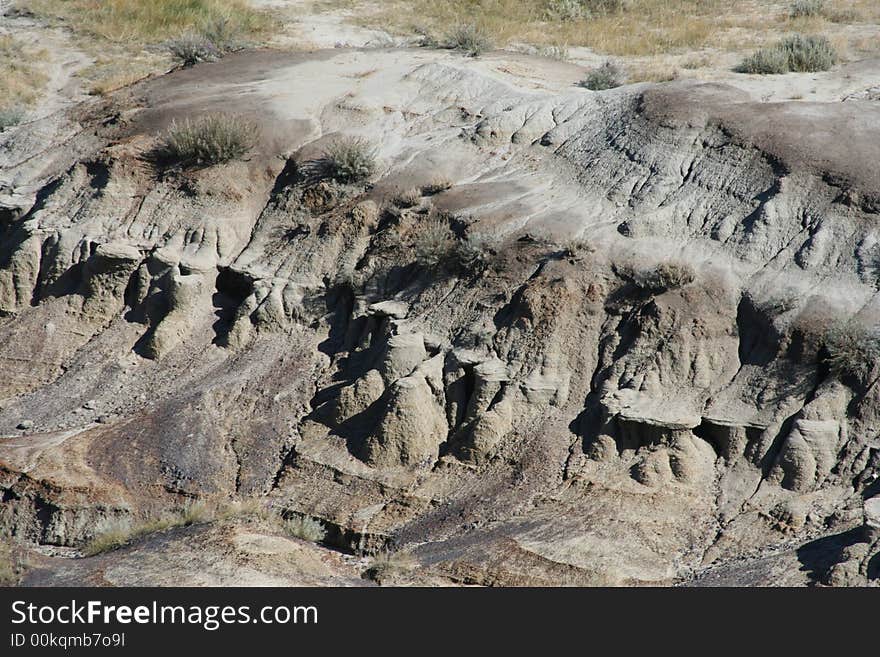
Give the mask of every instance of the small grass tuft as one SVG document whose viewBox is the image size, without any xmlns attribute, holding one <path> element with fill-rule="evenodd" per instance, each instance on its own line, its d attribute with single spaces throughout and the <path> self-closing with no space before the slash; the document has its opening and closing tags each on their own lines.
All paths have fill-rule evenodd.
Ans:
<svg viewBox="0 0 880 657">
<path fill-rule="evenodd" d="M 413 250 L 417 262 L 427 269 L 444 271 L 450 274 L 476 274 L 485 271 L 497 253 L 494 239 L 489 236 L 477 233 L 463 238 L 457 238 L 446 219 L 439 217 L 433 217 L 416 228 Z"/>
<path fill-rule="evenodd" d="M 862 381 L 871 374 L 880 359 L 880 331 L 875 328 L 865 326 L 854 321 L 837 323 L 826 332 L 824 342 L 827 353 L 825 361 L 833 375 L 840 377 L 850 376 Z"/>
<path fill-rule="evenodd" d="M 590 254 L 595 253 L 595 248 L 588 241 L 583 238 L 574 238 L 562 245 L 561 253 L 564 258 L 575 261 L 581 260 Z"/>
<path fill-rule="evenodd" d="M 426 196 L 432 196 L 448 190 L 452 188 L 454 184 L 450 179 L 443 177 L 437 177 L 422 187 L 422 194 Z"/>
<path fill-rule="evenodd" d="M 681 288 L 693 282 L 696 278 L 696 273 L 690 265 L 677 262 L 665 262 L 651 268 L 636 270 L 632 275 L 632 280 L 634 284 L 643 290 L 656 294 L 675 289 Z"/>
<path fill-rule="evenodd" d="M 487 31 L 475 24 L 471 23 L 469 24 L 462 24 L 455 27 L 448 33 L 445 43 L 446 47 L 452 49 L 462 51 L 472 57 L 477 57 L 493 48 L 493 43 L 491 37 Z"/>
<path fill-rule="evenodd" d="M 306 516 L 294 516 L 284 521 L 283 526 L 284 530 L 289 536 L 316 543 L 322 542 L 326 537 L 327 531 L 323 523 L 316 519 Z"/>
<path fill-rule="evenodd" d="M 223 163 L 242 158 L 255 144 L 256 125 L 240 117 L 222 114 L 209 114 L 196 119 L 187 119 L 181 122 L 173 122 L 163 138 L 162 142 L 155 155 L 158 160 L 188 166 L 208 166 Z"/>
<path fill-rule="evenodd" d="M 317 177 L 330 179 L 346 184 L 361 182 L 370 178 L 376 172 L 377 166 L 376 150 L 372 144 L 365 139 L 354 137 L 343 137 L 332 142 L 325 150 L 322 157 L 315 162 L 309 163 L 308 168 L 313 170 Z"/>
<path fill-rule="evenodd" d="M 397 193 L 394 197 L 392 201 L 395 206 L 402 209 L 411 208 L 420 205 L 422 201 L 422 194 L 421 190 L 414 188 Z"/>
<path fill-rule="evenodd" d="M 373 556 L 363 576 L 380 584 L 389 583 L 400 580 L 404 578 L 418 568 L 419 564 L 413 555 L 407 552 L 396 552 L 386 551 Z"/>
<path fill-rule="evenodd" d="M 544 46 L 538 49 L 537 54 L 542 57 L 559 61 L 568 61 L 570 58 L 570 53 L 566 44 L 553 44 Z"/>
<path fill-rule="evenodd" d="M 622 69 L 616 64 L 609 60 L 600 66 L 590 71 L 586 77 L 577 85 L 594 91 L 599 91 L 619 87 L 625 83 L 626 77 Z"/>
<path fill-rule="evenodd" d="M 185 34 L 180 37 L 166 42 L 165 47 L 174 58 L 180 61 L 183 66 L 192 66 L 199 63 L 216 61 L 222 57 L 222 52 L 209 39 L 193 34 Z"/>
</svg>

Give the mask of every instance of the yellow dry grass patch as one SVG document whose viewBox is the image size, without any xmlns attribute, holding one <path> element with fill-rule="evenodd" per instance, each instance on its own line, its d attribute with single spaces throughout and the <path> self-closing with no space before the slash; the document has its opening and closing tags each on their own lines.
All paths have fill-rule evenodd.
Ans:
<svg viewBox="0 0 880 657">
<path fill-rule="evenodd" d="M 257 36 L 270 29 L 271 21 L 267 14 L 255 10 L 242 0 L 114 0 L 30 0 L 26 5 L 29 10 L 42 17 L 59 20 L 78 33 L 121 43 L 150 43 L 165 40 L 191 30 L 197 30 L 220 20 L 225 20 L 245 37 Z"/>
<path fill-rule="evenodd" d="M 44 51 L 26 47 L 20 40 L 10 36 L 0 36 L 0 111 L 32 104 L 36 100 L 46 81 L 46 76 L 40 72 L 36 63 L 47 56 Z"/>
<path fill-rule="evenodd" d="M 379 3 L 368 0 L 322 0 L 311 5 L 315 11 L 344 10 L 354 20 L 369 27 L 398 30 L 407 34 L 418 28 L 440 38 L 455 24 L 472 23 L 489 33 L 499 47 L 518 41 L 539 45 L 563 44 L 588 47 L 599 53 L 618 56 L 637 57 L 684 53 L 706 49 L 741 51 L 765 45 L 790 32 L 819 33 L 848 42 L 858 40 L 864 50 L 864 34 L 855 28 L 866 28 L 876 37 L 880 20 L 880 3 L 875 0 L 828 0 L 822 16 L 791 19 L 791 1 L 769 2 L 758 0 L 628 0 L 623 10 L 572 20 L 555 19 L 551 9 L 555 0 L 385 0 Z"/>
<path fill-rule="evenodd" d="M 95 63 L 77 74 L 85 80 L 84 88 L 91 94 L 103 95 L 130 84 L 153 73 L 162 72 L 169 67 L 170 56 L 156 45 L 188 33 L 200 33 L 209 37 L 215 35 L 243 43 L 262 43 L 274 32 L 275 21 L 268 13 L 256 10 L 244 0 L 19 0 L 18 6 L 32 12 L 52 25 L 66 27 L 73 32 L 75 45 L 93 57 Z"/>
</svg>

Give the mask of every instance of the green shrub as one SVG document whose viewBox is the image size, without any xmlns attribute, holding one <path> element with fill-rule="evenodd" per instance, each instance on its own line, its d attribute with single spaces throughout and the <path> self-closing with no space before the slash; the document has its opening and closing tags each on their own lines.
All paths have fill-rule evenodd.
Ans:
<svg viewBox="0 0 880 657">
<path fill-rule="evenodd" d="M 588 74 L 583 80 L 578 83 L 579 86 L 595 91 L 605 90 L 618 87 L 624 84 L 626 78 L 624 72 L 613 62 L 607 61 L 602 65 L 592 70 Z"/>
<path fill-rule="evenodd" d="M 486 31 L 480 27 L 471 23 L 456 26 L 447 36 L 445 44 L 448 48 L 462 51 L 473 57 L 476 57 L 492 49 L 493 45 L 492 39 Z"/>
<path fill-rule="evenodd" d="M 632 275 L 632 280 L 639 288 L 652 293 L 661 293 L 666 291 L 683 287 L 693 282 L 697 278 L 693 268 L 686 264 L 675 262 L 664 262 L 654 267 L 635 271 Z"/>
<path fill-rule="evenodd" d="M 793 35 L 768 48 L 760 50 L 744 60 L 736 69 L 739 72 L 757 74 L 779 74 L 789 72 L 816 72 L 829 70 L 837 62 L 837 54 L 827 38 L 820 36 Z"/>
<path fill-rule="evenodd" d="M 443 177 L 437 177 L 422 187 L 421 192 L 426 196 L 432 196 L 452 188 L 454 183 L 450 179 Z"/>
<path fill-rule="evenodd" d="M 385 551 L 376 555 L 370 560 L 368 568 L 364 572 L 364 576 L 380 584 L 393 582 L 404 578 L 418 568 L 419 564 L 412 554 L 405 552 L 395 552 Z"/>
<path fill-rule="evenodd" d="M 367 141 L 361 138 L 345 137 L 333 141 L 325 150 L 321 159 L 314 163 L 319 177 L 332 179 L 342 183 L 356 183 L 370 178 L 376 172 L 377 164 L 375 148 Z"/>
<path fill-rule="evenodd" d="M 283 526 L 285 531 L 289 536 L 316 543 L 323 541 L 327 533 L 325 525 L 316 519 L 305 516 L 295 516 L 284 521 Z"/>
<path fill-rule="evenodd" d="M 741 73 L 758 74 L 783 74 L 789 72 L 789 67 L 788 54 L 779 48 L 774 47 L 760 50 L 751 55 L 742 61 L 736 70 Z"/>
<path fill-rule="evenodd" d="M 206 20 L 200 27 L 199 32 L 202 37 L 209 42 L 222 53 L 230 52 L 243 47 L 242 35 L 244 31 L 243 25 L 239 22 L 234 22 L 227 16 L 214 16 Z"/>
<path fill-rule="evenodd" d="M 825 8 L 825 0 L 795 0 L 790 7 L 789 15 L 791 18 L 812 17 L 821 16 Z"/>
<path fill-rule="evenodd" d="M 179 60 L 185 66 L 190 66 L 204 62 L 216 61 L 222 57 L 222 52 L 209 40 L 203 37 L 191 34 L 186 34 L 178 38 L 170 40 L 165 43 L 165 46 L 172 56 Z"/>
<path fill-rule="evenodd" d="M 444 271 L 453 274 L 472 274 L 484 271 L 496 254 L 494 241 L 491 237 L 481 234 L 474 234 L 461 239 L 456 237 L 447 221 L 441 218 L 433 218 L 417 227 L 413 247 L 417 262 L 427 269 Z"/>
<path fill-rule="evenodd" d="M 23 109 L 17 106 L 8 107 L 0 109 L 0 132 L 17 125 L 23 120 L 25 113 Z"/>
<path fill-rule="evenodd" d="M 869 327 L 853 322 L 842 322 L 830 328 L 824 337 L 824 343 L 827 354 L 825 361 L 833 375 L 840 376 L 851 376 L 863 381 L 872 372 L 880 357 L 880 331 L 875 328 Z"/>
<path fill-rule="evenodd" d="M 546 19 L 558 21 L 570 21 L 586 19 L 596 16 L 606 15 L 624 10 L 628 5 L 627 0 L 548 0 L 545 9 Z"/>
<path fill-rule="evenodd" d="M 418 189 L 413 188 L 397 193 L 394 197 L 392 203 L 399 208 L 411 208 L 420 204 L 422 200 L 422 192 Z"/>
<path fill-rule="evenodd" d="M 782 48 L 788 54 L 789 62 L 789 70 L 795 72 L 814 72 L 825 71 L 831 68 L 837 61 L 837 53 L 826 37 L 818 36 L 807 36 L 795 35 L 782 42 Z"/>
<path fill-rule="evenodd" d="M 209 114 L 193 120 L 187 119 L 181 122 L 174 121 L 167 131 L 158 150 L 158 159 L 187 166 L 214 165 L 241 158 L 254 146 L 257 127 L 251 122 L 236 116 L 221 114 Z"/>
</svg>

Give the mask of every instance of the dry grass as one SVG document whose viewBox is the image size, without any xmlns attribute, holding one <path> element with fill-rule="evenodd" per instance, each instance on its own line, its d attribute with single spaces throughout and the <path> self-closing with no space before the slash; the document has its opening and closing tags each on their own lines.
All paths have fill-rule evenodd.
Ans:
<svg viewBox="0 0 880 657">
<path fill-rule="evenodd" d="M 874 0 L 828 0 L 821 14 L 792 18 L 791 1 L 765 2 L 750 0 L 628 0 L 620 10 L 578 15 L 553 13 L 554 0 L 387 0 L 377 3 L 366 0 L 329 0 L 315 5 L 317 10 L 344 10 L 358 22 L 372 28 L 391 29 L 410 34 L 416 31 L 429 34 L 439 43 L 450 25 L 470 23 L 481 29 L 500 47 L 517 42 L 545 46 L 562 43 L 570 47 L 585 46 L 599 53 L 620 56 L 646 56 L 687 53 L 696 50 L 717 48 L 734 51 L 766 45 L 788 32 L 840 34 L 846 40 L 865 38 L 853 32 L 845 32 L 846 25 L 880 22 L 880 4 Z M 855 50 L 870 48 L 867 43 Z"/>
<path fill-rule="evenodd" d="M 676 68 L 659 63 L 660 64 L 649 64 L 630 66 L 629 69 L 628 81 L 631 83 L 648 82 L 667 82 L 675 80 L 679 78 L 679 72 Z"/>
<path fill-rule="evenodd" d="M 132 84 L 148 76 L 155 71 L 155 64 L 139 59 L 126 61 L 118 59 L 107 61 L 102 59 L 85 70 L 80 72 L 80 76 L 90 81 L 87 90 L 90 95 L 102 96 Z"/>
<path fill-rule="evenodd" d="M 28 48 L 19 40 L 11 36 L 0 36 L 0 112 L 9 112 L 10 116 L 19 109 L 34 103 L 46 81 L 46 76 L 40 72 L 36 63 L 38 60 L 46 57 L 45 51 Z"/>
<path fill-rule="evenodd" d="M 17 3 L 53 25 L 68 27 L 72 31 L 74 45 L 93 57 L 97 63 L 78 73 L 86 82 L 85 87 L 93 95 L 104 95 L 153 73 L 165 71 L 168 66 L 169 55 L 156 47 L 168 40 L 195 33 L 221 42 L 227 50 L 231 44 L 258 43 L 266 40 L 274 33 L 275 22 L 268 13 L 255 10 L 243 0 L 21 0 Z"/>
<path fill-rule="evenodd" d="M 95 536 L 83 547 L 83 555 L 88 556 L 93 556 L 123 547 L 142 537 L 175 528 L 211 522 L 218 518 L 219 510 L 202 502 L 193 502 L 174 512 L 169 512 L 133 525 L 130 521 L 122 519 L 112 523 L 103 531 Z"/>
<path fill-rule="evenodd" d="M 28 9 L 40 16 L 61 21 L 78 33 L 114 42 L 133 44 L 157 43 L 188 32 L 208 29 L 219 22 L 226 21 L 229 28 L 245 36 L 258 37 L 270 29 L 271 21 L 267 15 L 252 8 L 243 0 L 113 0 L 32 0 L 26 3 Z"/>
<path fill-rule="evenodd" d="M 292 537 L 311 542 L 318 543 L 322 542 L 326 537 L 327 531 L 323 523 L 314 518 L 303 516 L 295 516 L 283 521 L 282 526 L 286 534 Z"/>
<path fill-rule="evenodd" d="M 407 552 L 394 552 L 386 551 L 378 554 L 373 557 L 364 573 L 366 577 L 380 584 L 388 584 L 405 581 L 420 565 L 413 555 Z"/>
<path fill-rule="evenodd" d="M 445 2 L 430 0 L 392 0 L 382 4 L 381 10 L 369 18 L 375 24 L 396 25 L 405 30 L 420 26 L 430 31 L 442 30 L 442 26 L 466 20 L 471 21 L 501 45 L 515 41 L 546 45 L 562 42 L 572 46 L 587 46 L 599 52 L 618 55 L 637 55 L 656 54 L 697 48 L 707 43 L 719 27 L 718 12 L 730 4 L 715 0 L 632 0 L 626 10 L 570 20 L 555 18 L 549 11 L 549 3 L 538 0 L 530 2 L 518 0 L 449 0 Z M 419 26 L 415 24 L 413 17 L 418 17 Z"/>
<path fill-rule="evenodd" d="M 827 354 L 825 361 L 833 375 L 841 377 L 852 377 L 859 380 L 865 380 L 873 371 L 880 359 L 880 334 L 875 327 L 867 327 L 855 322 L 841 322 L 830 327 L 824 337 L 824 341 Z"/>
<path fill-rule="evenodd" d="M 155 158 L 160 162 L 185 166 L 208 166 L 223 163 L 242 158 L 254 146 L 258 130 L 256 125 L 247 120 L 233 115 L 217 114 L 207 114 L 195 119 L 173 123 L 163 137 L 160 145 L 154 153 Z"/>
<path fill-rule="evenodd" d="M 121 548 L 147 536 L 175 528 L 221 522 L 237 519 L 246 519 L 267 523 L 276 530 L 291 536 L 314 542 L 321 542 L 326 536 L 326 528 L 319 520 L 305 516 L 296 515 L 286 519 L 282 517 L 280 510 L 272 506 L 266 499 L 250 498 L 213 504 L 195 500 L 175 510 L 167 511 L 142 521 L 133 523 L 127 519 L 120 519 L 107 525 L 103 531 L 93 537 L 83 548 L 84 556 L 93 556 Z M 4 562 L 3 546 L 0 542 L 0 579 L 4 572 L 4 565 L 9 572 L 11 562 L 7 557 Z"/>
</svg>

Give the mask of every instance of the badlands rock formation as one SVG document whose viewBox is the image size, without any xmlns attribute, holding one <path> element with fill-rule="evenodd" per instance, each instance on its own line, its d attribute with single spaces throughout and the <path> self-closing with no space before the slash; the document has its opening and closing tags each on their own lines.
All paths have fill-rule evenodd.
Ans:
<svg viewBox="0 0 880 657">
<path fill-rule="evenodd" d="M 327 548 L 356 555 L 403 549 L 417 561 L 414 581 L 492 584 L 877 584 L 879 573 L 880 395 L 872 362 L 858 375 L 828 367 L 828 332 L 845 321 L 850 332 L 877 325 L 880 277 L 880 105 L 867 91 L 880 62 L 864 62 L 817 77 L 816 101 L 760 102 L 759 82 L 634 84 L 600 93 L 577 88 L 578 67 L 508 53 L 475 60 L 435 50 L 335 50 L 308 54 L 250 51 L 162 76 L 3 133 L 0 176 L 0 481 L 3 531 L 31 544 L 76 548 L 116 522 L 136 522 L 197 499 L 213 502 L 252 498 L 327 523 Z M 194 170 L 158 167 L 148 155 L 170 122 L 212 111 L 243 115 L 259 125 L 259 143 L 244 161 Z M 43 558 L 33 582 L 145 583 L 137 567 L 163 554 L 189 574 L 205 567 L 182 554 L 173 532 L 134 549 L 82 560 Z M 316 180 L 311 164 L 339 135 L 362 135 L 376 146 L 380 171 L 365 185 Z M 450 239 L 481 253 L 465 266 L 433 266 L 418 257 L 427 229 L 446 224 Z M 351 583 L 350 566 L 311 568 L 306 548 L 272 544 L 271 555 L 301 554 L 299 582 Z M 208 551 L 231 541 L 272 542 L 265 534 L 217 528 L 179 534 Z M 252 580 L 216 578 L 219 583 L 281 583 L 278 564 L 261 557 Z M 399 208 L 395 196 L 420 189 L 411 207 Z"/>
</svg>

